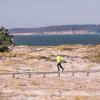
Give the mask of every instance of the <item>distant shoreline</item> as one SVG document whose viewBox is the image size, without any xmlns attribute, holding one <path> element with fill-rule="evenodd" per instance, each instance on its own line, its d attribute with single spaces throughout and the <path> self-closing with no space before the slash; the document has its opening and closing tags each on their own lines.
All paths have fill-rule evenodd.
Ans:
<svg viewBox="0 0 100 100">
<path fill-rule="evenodd" d="M 94 32 L 82 32 L 84 31 L 78 32 L 71 32 L 67 31 L 69 32 L 50 32 L 38 33 L 11 33 L 11 35 L 88 35 L 97 34 Z"/>
<path fill-rule="evenodd" d="M 50 26 L 44 27 L 30 28 L 12 28 L 7 30 L 9 30 L 9 34 L 10 33 L 13 35 L 21 35 L 19 34 L 24 35 L 38 35 L 36 34 L 43 35 L 51 34 L 49 35 L 53 34 L 51 35 L 55 34 L 53 35 L 58 34 L 96 34 L 100 33 L 100 24 L 96 25 L 97 24 L 90 24 L 80 25 L 74 24 L 76 25 L 60 25 Z"/>
</svg>

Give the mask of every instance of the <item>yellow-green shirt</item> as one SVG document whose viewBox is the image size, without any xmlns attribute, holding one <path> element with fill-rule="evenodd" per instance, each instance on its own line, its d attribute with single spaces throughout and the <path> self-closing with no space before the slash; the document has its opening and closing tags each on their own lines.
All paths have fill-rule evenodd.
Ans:
<svg viewBox="0 0 100 100">
<path fill-rule="evenodd" d="M 57 56 L 56 59 L 57 63 L 60 63 L 63 59 L 63 57 L 59 56 Z"/>
</svg>

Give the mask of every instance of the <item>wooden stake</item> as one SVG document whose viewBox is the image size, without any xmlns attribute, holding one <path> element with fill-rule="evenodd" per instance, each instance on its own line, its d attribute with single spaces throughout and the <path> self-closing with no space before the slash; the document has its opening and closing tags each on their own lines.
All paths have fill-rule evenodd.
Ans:
<svg viewBox="0 0 100 100">
<path fill-rule="evenodd" d="M 15 78 L 15 74 L 13 74 L 13 78 Z"/>
<path fill-rule="evenodd" d="M 43 75 L 44 79 L 45 77 L 45 72 Z"/>
<path fill-rule="evenodd" d="M 31 78 L 31 74 L 29 74 L 29 78 Z"/>
<path fill-rule="evenodd" d="M 72 76 L 74 77 L 74 72 L 72 72 Z"/>
<path fill-rule="evenodd" d="M 60 72 L 58 72 L 58 76 L 60 77 Z"/>
</svg>

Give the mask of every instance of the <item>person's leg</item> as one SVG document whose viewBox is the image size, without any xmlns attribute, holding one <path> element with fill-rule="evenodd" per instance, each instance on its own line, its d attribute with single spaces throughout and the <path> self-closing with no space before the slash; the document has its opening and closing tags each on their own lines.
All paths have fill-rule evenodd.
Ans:
<svg viewBox="0 0 100 100">
<path fill-rule="evenodd" d="M 59 72 L 60 71 L 59 64 L 58 62 L 57 67 Z"/>
<path fill-rule="evenodd" d="M 62 70 L 64 70 L 64 69 L 61 64 L 60 62 L 59 65 Z"/>
</svg>

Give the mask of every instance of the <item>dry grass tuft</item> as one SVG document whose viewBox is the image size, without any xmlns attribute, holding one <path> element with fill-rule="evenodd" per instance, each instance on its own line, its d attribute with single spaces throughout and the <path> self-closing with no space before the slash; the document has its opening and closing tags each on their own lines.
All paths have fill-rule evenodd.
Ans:
<svg viewBox="0 0 100 100">
<path fill-rule="evenodd" d="M 62 46 L 58 46 L 58 49 L 62 51 L 68 50 L 66 51 L 71 51 L 75 48 L 73 46 L 65 45 L 60 45 Z"/>
<path fill-rule="evenodd" d="M 42 83 L 37 82 L 39 81 L 32 80 L 31 83 L 31 85 L 40 85 Z"/>
<path fill-rule="evenodd" d="M 97 50 L 97 48 L 91 51 L 87 51 L 89 52 L 87 54 L 84 58 L 89 60 L 93 62 L 100 63 L 100 52 L 99 47 Z"/>
<path fill-rule="evenodd" d="M 83 96 L 77 96 L 72 99 L 74 100 L 87 100 L 90 98 Z M 87 99 L 87 98 L 88 98 L 88 99 Z"/>
<path fill-rule="evenodd" d="M 1 53 L 0 51 L 0 58 L 3 57 L 16 57 L 17 54 L 12 52 L 7 52 Z"/>
<path fill-rule="evenodd" d="M 58 99 L 59 100 L 68 100 L 67 97 L 63 96 Z"/>
<path fill-rule="evenodd" d="M 41 59 L 49 60 L 51 58 L 44 56 L 37 56 L 36 58 L 40 60 Z"/>
</svg>

